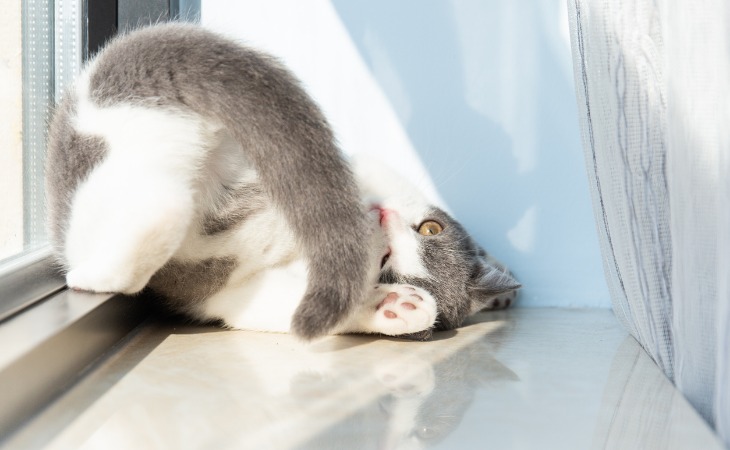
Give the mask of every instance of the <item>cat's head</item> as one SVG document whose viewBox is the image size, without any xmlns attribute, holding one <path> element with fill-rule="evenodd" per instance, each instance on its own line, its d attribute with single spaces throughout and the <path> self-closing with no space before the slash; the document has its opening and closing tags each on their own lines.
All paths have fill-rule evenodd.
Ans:
<svg viewBox="0 0 730 450">
<path fill-rule="evenodd" d="M 482 309 L 507 306 L 512 293 L 521 286 L 503 266 L 490 257 L 470 236 L 462 225 L 442 209 L 431 204 L 406 182 L 393 173 L 383 168 L 365 170 L 361 168 L 357 171 L 364 194 L 366 204 L 370 209 L 379 249 L 379 283 L 399 283 L 417 286 L 427 291 L 436 299 L 438 315 L 434 328 L 439 331 L 459 327 L 468 316 Z M 432 330 L 412 336 L 421 339 L 429 338 Z"/>
</svg>

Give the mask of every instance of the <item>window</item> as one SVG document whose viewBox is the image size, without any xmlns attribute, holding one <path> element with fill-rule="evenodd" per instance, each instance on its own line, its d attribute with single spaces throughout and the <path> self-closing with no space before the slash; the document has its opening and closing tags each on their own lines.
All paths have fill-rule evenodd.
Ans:
<svg viewBox="0 0 730 450">
<path fill-rule="evenodd" d="M 13 314 L 29 304 L 63 287 L 63 279 L 54 272 L 45 226 L 44 167 L 47 127 L 53 105 L 78 74 L 84 60 L 95 52 L 120 29 L 126 29 L 152 22 L 179 16 L 195 19 L 199 10 L 199 1 L 175 0 L 152 0 L 145 2 L 129 0 L 24 0 L 7 4 L 0 19 L 0 38 L 4 44 L 0 48 L 0 320 Z"/>
<path fill-rule="evenodd" d="M 54 3 L 49 0 L 26 0 L 7 5 L 4 11 L 0 32 L 4 45 L 0 47 L 2 82 L 0 86 L 0 137 L 2 144 L 0 155 L 0 281 L 0 319 L 9 316 L 26 305 L 62 287 L 64 283 L 52 270 L 44 223 L 45 210 L 43 181 L 46 132 L 49 114 L 58 87 L 74 76 L 80 67 L 79 38 L 81 25 L 80 2 L 63 0 Z"/>
</svg>

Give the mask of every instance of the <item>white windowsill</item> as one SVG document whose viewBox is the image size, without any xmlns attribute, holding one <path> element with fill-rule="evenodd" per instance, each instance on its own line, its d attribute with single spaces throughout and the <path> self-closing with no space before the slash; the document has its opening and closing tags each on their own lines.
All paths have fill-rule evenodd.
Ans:
<svg viewBox="0 0 730 450">
<path fill-rule="evenodd" d="M 145 448 L 152 445 L 168 448 L 329 448 L 393 446 L 418 434 L 420 425 L 441 426 L 437 448 L 686 448 L 721 449 L 719 440 L 608 310 L 524 309 L 480 314 L 462 329 L 438 334 L 434 341 L 425 343 L 364 336 L 333 336 L 306 345 L 287 335 L 157 323 L 144 325 L 73 387 L 57 399 L 6 444 L 12 447 L 95 448 Z"/>
</svg>

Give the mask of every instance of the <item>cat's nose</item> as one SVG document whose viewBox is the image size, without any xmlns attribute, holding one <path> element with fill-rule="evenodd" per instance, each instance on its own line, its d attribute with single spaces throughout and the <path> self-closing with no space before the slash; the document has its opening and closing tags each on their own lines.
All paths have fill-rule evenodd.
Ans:
<svg viewBox="0 0 730 450">
<path fill-rule="evenodd" d="M 388 221 L 396 214 L 395 211 L 387 209 L 381 208 L 380 209 L 380 225 L 384 225 L 386 221 Z"/>
<path fill-rule="evenodd" d="M 397 213 L 393 210 L 384 208 L 381 206 L 376 204 L 370 205 L 370 211 L 378 211 L 379 215 L 379 220 L 381 225 L 384 225 L 386 221 L 387 221 Z"/>
</svg>

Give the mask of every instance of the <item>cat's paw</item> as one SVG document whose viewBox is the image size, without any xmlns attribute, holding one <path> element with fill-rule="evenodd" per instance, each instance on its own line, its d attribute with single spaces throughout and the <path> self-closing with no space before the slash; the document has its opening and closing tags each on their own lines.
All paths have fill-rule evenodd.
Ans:
<svg viewBox="0 0 730 450">
<path fill-rule="evenodd" d="M 146 280 L 130 280 L 129 276 L 100 268 L 89 266 L 76 268 L 69 271 L 66 276 L 66 281 L 69 288 L 78 291 L 83 291 L 99 293 L 118 293 L 133 294 L 142 290 L 146 284 Z"/>
<path fill-rule="evenodd" d="M 376 287 L 376 297 L 381 300 L 377 303 L 372 323 L 373 331 L 387 335 L 394 336 L 419 332 L 431 328 L 434 324 L 437 316 L 436 301 L 429 293 L 424 290 L 414 286 L 399 284 L 381 284 Z"/>
</svg>

